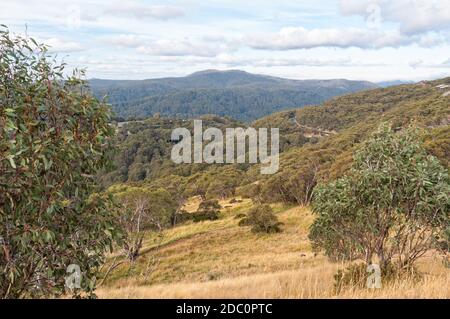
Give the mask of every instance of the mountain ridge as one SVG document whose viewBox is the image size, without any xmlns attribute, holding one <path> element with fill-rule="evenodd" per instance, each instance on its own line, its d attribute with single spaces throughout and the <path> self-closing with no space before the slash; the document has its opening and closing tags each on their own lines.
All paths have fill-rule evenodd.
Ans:
<svg viewBox="0 0 450 319">
<path fill-rule="evenodd" d="M 184 77 L 175 77 L 141 80 L 113 80 L 93 79 L 89 80 L 92 91 L 97 97 L 108 96 L 108 100 L 117 116 L 125 118 L 145 118 L 158 113 L 164 116 L 172 116 L 180 118 L 189 118 L 209 114 L 215 114 L 219 116 L 228 116 L 245 121 L 250 121 L 275 112 L 295 107 L 302 107 L 308 105 L 319 104 L 332 97 L 368 89 L 377 88 L 376 84 L 365 81 L 354 81 L 342 79 L 318 80 L 294 80 L 264 75 L 254 74 L 239 70 L 206 70 L 197 72 Z"/>
</svg>

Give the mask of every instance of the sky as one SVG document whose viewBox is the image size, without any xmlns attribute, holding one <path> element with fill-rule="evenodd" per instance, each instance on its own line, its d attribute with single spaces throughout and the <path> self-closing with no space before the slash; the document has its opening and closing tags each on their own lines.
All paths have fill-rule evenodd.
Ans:
<svg viewBox="0 0 450 319">
<path fill-rule="evenodd" d="M 186 75 L 200 70 L 211 69 L 227 70 L 234 69 L 295 79 L 322 79 L 341 78 L 372 81 L 405 80 L 416 81 L 450 76 L 450 0 L 271 0 L 213 0 L 205 1 L 183 0 L 160 1 L 72 0 L 0 0 L 0 24 L 7 25 L 11 32 L 29 36 L 49 45 L 51 53 L 55 54 L 72 68 L 86 68 L 88 78 L 129 79 L 143 79 Z"/>
</svg>

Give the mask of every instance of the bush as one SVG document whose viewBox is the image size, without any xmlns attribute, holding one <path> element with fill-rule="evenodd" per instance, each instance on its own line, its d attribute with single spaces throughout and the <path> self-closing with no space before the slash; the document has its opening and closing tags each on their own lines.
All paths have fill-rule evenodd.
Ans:
<svg viewBox="0 0 450 319">
<path fill-rule="evenodd" d="M 175 220 L 174 224 L 181 224 L 191 220 L 193 220 L 193 214 L 188 212 L 184 210 L 181 210 L 175 214 Z"/>
<path fill-rule="evenodd" d="M 357 288 L 355 289 L 367 288 L 367 281 L 371 273 L 369 272 L 365 263 L 356 263 L 358 264 L 353 264 L 344 269 L 339 269 L 334 276 L 334 287 L 336 294 L 347 288 Z M 403 267 L 397 263 L 395 264 L 389 263 L 381 272 L 381 285 L 383 285 L 400 280 L 404 281 L 407 280 L 416 282 L 420 281 L 422 277 L 414 267 Z"/>
<path fill-rule="evenodd" d="M 269 233 L 277 233 L 281 231 L 280 226 L 283 224 L 279 222 L 277 216 L 273 212 L 269 205 L 258 205 L 258 206 L 250 210 L 245 218 L 241 219 L 238 226 L 252 226 L 251 230 L 256 233 L 260 232 Z"/>
<path fill-rule="evenodd" d="M 219 200 L 205 200 L 200 203 L 199 206 L 198 210 L 219 210 L 222 208 L 218 201 Z"/>
<path fill-rule="evenodd" d="M 209 220 L 215 220 L 219 219 L 219 212 L 214 210 L 202 210 L 191 214 L 192 216 L 192 220 L 195 222 L 199 222 Z"/>
<path fill-rule="evenodd" d="M 251 183 L 249 184 L 243 185 L 237 188 L 236 191 L 236 195 L 245 198 L 258 198 L 261 192 L 261 185 L 258 183 Z"/>
<path fill-rule="evenodd" d="M 196 223 L 198 222 L 210 220 L 210 221 L 219 219 L 219 215 L 221 206 L 219 205 L 217 200 L 208 200 L 200 203 L 198 210 L 194 213 L 190 213 L 183 210 L 176 214 L 176 219 L 177 223 L 181 223 L 186 222 L 191 220 Z"/>
<path fill-rule="evenodd" d="M 372 264 L 372 259 L 377 256 L 382 270 L 395 261 L 405 268 L 412 267 L 415 261 L 430 249 L 435 247 L 436 239 L 449 227 L 450 193 L 450 176 L 438 159 L 427 154 L 420 142 L 420 136 L 412 129 L 397 133 L 383 125 L 361 148 L 355 155 L 353 167 L 349 174 L 331 183 L 317 187 L 314 194 L 313 211 L 317 216 L 311 228 L 310 237 L 315 249 L 324 249 L 327 255 L 336 259 L 342 258 L 347 260 L 364 259 L 367 265 Z"/>
</svg>

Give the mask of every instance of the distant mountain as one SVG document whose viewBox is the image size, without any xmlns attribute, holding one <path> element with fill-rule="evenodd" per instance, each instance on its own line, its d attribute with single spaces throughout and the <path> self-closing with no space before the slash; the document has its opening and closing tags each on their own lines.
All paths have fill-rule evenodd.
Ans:
<svg viewBox="0 0 450 319">
<path fill-rule="evenodd" d="M 392 86 L 402 85 L 407 84 L 412 84 L 415 82 L 413 81 L 409 81 L 397 80 L 393 80 L 391 81 L 387 81 L 377 82 L 376 84 L 380 87 L 384 88 Z"/>
<path fill-rule="evenodd" d="M 106 80 L 94 79 L 90 80 L 91 89 L 96 96 L 100 97 L 107 96 L 117 116 L 125 118 L 142 118 L 151 116 L 157 113 L 167 116 L 186 118 L 209 114 L 215 114 L 221 116 L 229 116 L 239 120 L 250 121 L 268 114 L 285 109 L 321 103 L 330 98 L 335 96 L 378 87 L 374 83 L 363 81 L 352 81 L 340 79 L 326 80 L 293 80 L 249 73 L 237 70 L 225 71 L 208 70 L 194 73 L 185 77 L 142 80 Z"/>
</svg>

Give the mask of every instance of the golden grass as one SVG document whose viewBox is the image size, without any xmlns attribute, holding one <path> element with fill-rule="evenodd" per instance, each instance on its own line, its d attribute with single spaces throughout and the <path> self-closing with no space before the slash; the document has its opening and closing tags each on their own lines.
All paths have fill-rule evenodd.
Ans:
<svg viewBox="0 0 450 319">
<path fill-rule="evenodd" d="M 333 275 L 340 266 L 326 263 L 324 265 L 309 267 L 300 270 L 242 276 L 214 281 L 204 282 L 179 283 L 148 286 L 139 286 L 131 284 L 115 288 L 103 288 L 97 292 L 100 298 L 450 298 L 450 274 L 448 270 L 443 271 L 439 274 L 427 275 L 419 282 L 413 282 L 409 280 L 399 281 L 385 286 L 380 289 L 348 289 L 336 294 L 333 287 Z"/>
<path fill-rule="evenodd" d="M 251 233 L 248 227 L 238 227 L 238 219 L 233 217 L 247 210 L 252 206 L 251 201 L 245 200 L 222 210 L 221 220 L 187 224 L 165 231 L 162 240 L 150 235 L 146 238 L 143 254 L 131 269 L 129 265 L 125 265 L 114 272 L 103 287 L 96 292 L 102 298 L 450 298 L 450 273 L 436 256 L 430 255 L 421 261 L 419 267 L 424 273 L 423 279 L 417 283 L 407 280 L 395 282 L 380 289 L 346 289 L 336 295 L 333 285 L 333 276 L 337 270 L 346 266 L 329 262 L 325 256 L 313 254 L 307 236 L 309 227 L 313 220 L 313 216 L 307 208 L 296 207 L 292 208 L 278 204 L 273 207 L 283 225 L 283 233 L 264 235 Z M 152 265 L 151 271 L 147 272 L 148 265 Z"/>
</svg>

